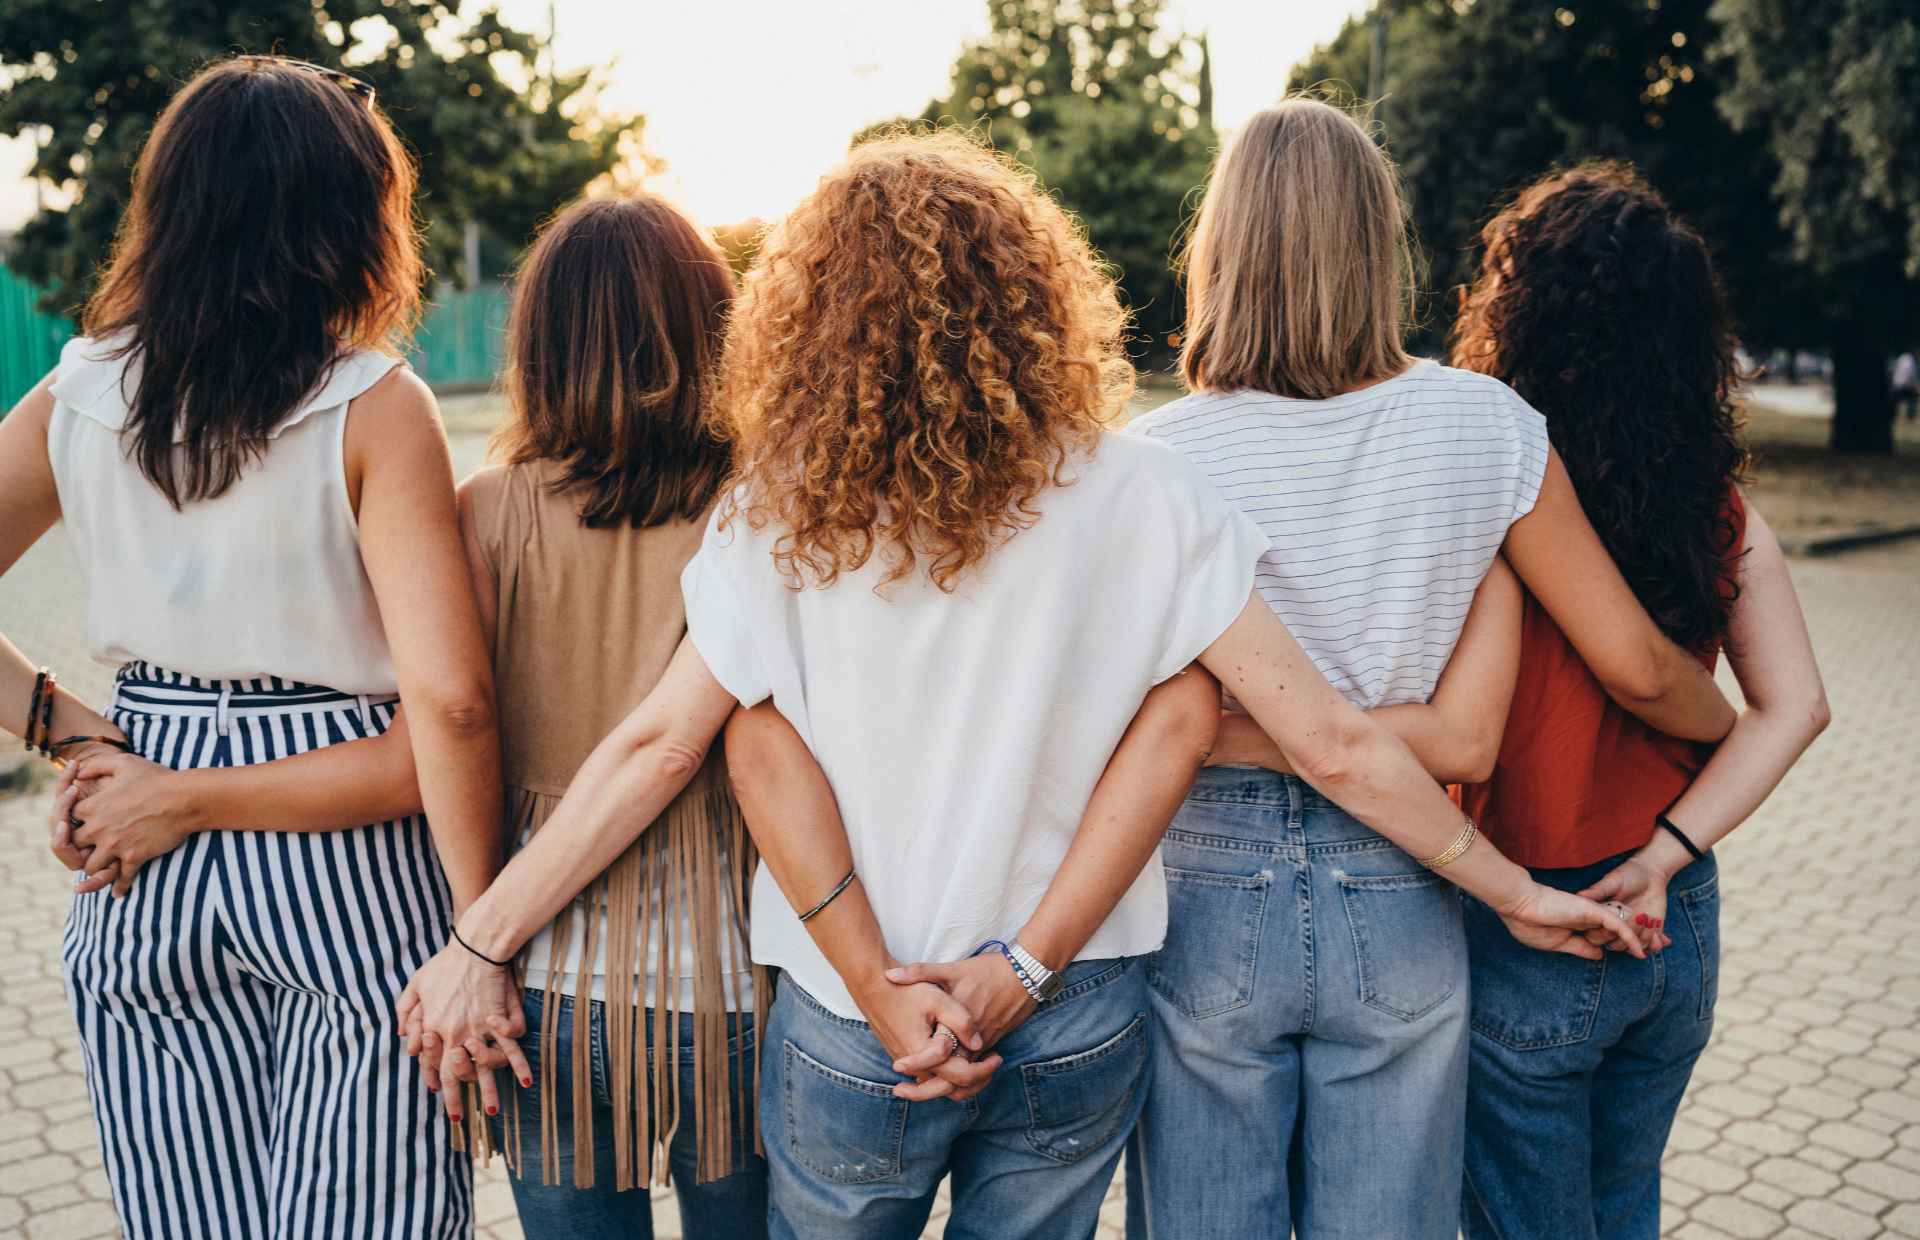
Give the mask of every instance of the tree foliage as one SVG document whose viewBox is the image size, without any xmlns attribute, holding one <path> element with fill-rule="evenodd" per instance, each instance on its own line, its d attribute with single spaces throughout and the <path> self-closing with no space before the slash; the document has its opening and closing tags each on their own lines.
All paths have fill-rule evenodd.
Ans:
<svg viewBox="0 0 1920 1240">
<path fill-rule="evenodd" d="M 1796 264 L 1810 275 L 1805 304 L 1828 328 L 1836 398 L 1834 446 L 1849 451 L 1891 451 L 1893 409 L 1885 362 L 1890 352 L 1912 347 L 1920 330 L 1920 10 L 1909 0 L 1718 0 L 1712 11 L 1724 32 L 1716 52 L 1730 74 L 1719 101 L 1722 112 L 1744 132 L 1763 137 L 1774 169 L 1770 188 Z"/>
<path fill-rule="evenodd" d="M 923 110 L 922 122 L 973 127 L 997 148 L 1025 162 L 1081 221 L 1104 258 L 1115 266 L 1145 353 L 1156 360 L 1175 346 L 1183 311 L 1170 261 L 1192 192 L 1204 181 L 1216 142 L 1211 117 L 1211 88 L 1205 42 L 1182 35 L 1166 20 L 1164 0 L 989 0 L 990 32 L 963 51 L 954 68 L 949 93 Z"/>
<path fill-rule="evenodd" d="M 133 163 L 161 108 L 185 80 L 211 59 L 235 52 L 278 53 L 345 69 L 373 83 L 381 106 L 418 159 L 430 263 L 444 273 L 458 270 L 467 220 L 481 224 L 489 253 L 515 253 L 546 214 L 637 150 L 641 121 L 603 119 L 592 106 L 592 77 L 586 72 L 549 77 L 541 71 L 542 39 L 506 25 L 491 8 L 464 19 L 440 0 L 6 0 L 7 17 L 0 25 L 0 133 L 36 133 L 42 142 L 31 173 L 56 188 L 56 204 L 44 208 L 22 228 L 8 262 L 23 275 L 50 288 L 55 309 L 79 302 L 105 255 L 130 192 Z"/>
<path fill-rule="evenodd" d="M 1653 3 L 1532 3 L 1528 0 L 1385 0 L 1388 29 L 1382 132 L 1404 175 L 1416 226 L 1432 266 L 1422 346 L 1437 350 L 1452 319 L 1455 291 L 1471 277 L 1477 228 L 1518 187 L 1550 169 L 1593 157 L 1631 160 L 1708 239 L 1746 339 L 1756 347 L 1829 347 L 1837 359 L 1853 336 L 1845 306 L 1864 300 L 1879 307 L 1878 326 L 1891 333 L 1912 320 L 1892 288 L 1900 260 L 1885 245 L 1904 231 L 1862 224 L 1852 250 L 1868 262 L 1818 261 L 1797 238 L 1817 216 L 1823 229 L 1839 225 L 1826 211 L 1836 186 L 1797 173 L 1759 99 L 1771 99 L 1823 133 L 1836 133 L 1843 113 L 1878 138 L 1864 144 L 1877 152 L 1903 141 L 1908 159 L 1917 155 L 1912 38 L 1889 19 L 1860 20 L 1847 54 L 1878 46 L 1869 69 L 1821 59 L 1839 14 L 1814 14 L 1795 0 L 1674 0 Z M 1372 15 L 1353 22 L 1294 69 L 1289 84 L 1296 89 L 1320 85 L 1350 97 L 1367 83 Z M 1792 65 L 1806 66 L 1805 91 L 1811 97 L 1853 71 L 1859 95 L 1877 102 L 1789 98 L 1775 90 Z M 1836 443 L 1862 408 L 1849 387 L 1839 386 Z M 1828 9 L 1898 9 L 1903 0 L 1821 0 Z M 1917 201 L 1910 182 L 1889 176 L 1886 187 L 1910 204 Z M 1804 217 L 1773 208 L 1787 205 L 1797 185 Z M 1880 206 L 1841 211 L 1862 221 L 1887 209 Z M 1751 82 L 1756 102 L 1736 108 Z M 1903 86 L 1891 81 L 1903 63 L 1909 67 Z M 1750 38 L 1739 33 L 1749 19 L 1758 33 Z M 1904 110 L 1898 122 L 1875 114 Z M 1876 292 L 1870 267 L 1884 273 Z M 1830 167 L 1834 178 L 1861 175 Z"/>
</svg>

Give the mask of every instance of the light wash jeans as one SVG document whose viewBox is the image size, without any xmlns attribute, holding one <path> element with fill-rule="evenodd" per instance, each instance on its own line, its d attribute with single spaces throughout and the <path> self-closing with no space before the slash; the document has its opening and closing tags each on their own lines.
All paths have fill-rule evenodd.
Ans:
<svg viewBox="0 0 1920 1240">
<path fill-rule="evenodd" d="M 1472 965 L 1472 1029 L 1464 1229 L 1475 1240 L 1653 1240 L 1659 1233 L 1661 1155 L 1690 1074 L 1711 1033 L 1718 975 L 1719 905 L 1716 863 L 1711 855 L 1690 864 L 1671 880 L 1665 928 L 1674 943 L 1645 961 L 1614 952 L 1598 962 L 1530 950 L 1516 943 L 1489 909 L 1468 900 L 1466 922 Z M 1581 890 L 1616 865 L 1618 858 L 1584 868 L 1532 871 L 1538 882 L 1565 890 Z"/>
<path fill-rule="evenodd" d="M 1204 769 L 1166 837 L 1163 853 L 1170 889 L 1170 923 L 1164 950 L 1148 960 L 1155 1017 L 1149 1099 L 1128 1157 L 1130 1240 L 1301 1236 L 1306 1240 L 1454 1240 L 1458 1223 L 1467 1064 L 1467 957 L 1456 889 L 1295 778 L 1247 768 Z"/>
<path fill-rule="evenodd" d="M 576 997 L 528 989 L 522 996 L 528 1032 L 520 1043 L 533 1066 L 535 1085 L 521 1092 L 518 1109 L 519 1137 L 524 1157 L 520 1173 L 509 1177 L 523 1231 L 528 1240 L 650 1240 L 654 1233 L 649 1189 L 644 1184 L 621 1192 L 615 1189 L 614 1112 L 610 1096 L 611 1062 L 603 1002 L 590 1000 L 587 1063 L 593 1090 L 594 1186 L 574 1188 L 573 1095 Z M 767 1234 L 767 1171 L 765 1161 L 753 1153 L 750 1128 L 754 1026 L 752 1013 L 732 1015 L 728 1052 L 736 1084 L 732 1122 L 737 1170 L 732 1175 L 697 1183 L 698 1143 L 690 1105 L 695 1091 L 693 1014 L 681 1013 L 675 1074 L 688 1112 L 669 1141 L 668 1160 L 683 1232 L 687 1240 L 754 1240 Z M 541 1148 L 541 1062 L 555 1060 L 559 1175 L 555 1184 L 543 1183 Z M 541 1045 L 544 1008 L 549 1001 L 561 1004 L 554 1044 Z M 643 1011 L 649 1075 L 657 1070 L 651 1011 Z M 493 1120 L 497 1142 L 509 1110 Z"/>
<path fill-rule="evenodd" d="M 1079 961 L 1064 972 L 1064 989 L 994 1048 L 1005 1060 L 984 1092 L 962 1104 L 945 1099 L 907 1104 L 891 1094 L 900 1077 L 868 1024 L 833 1015 L 789 977 L 782 977 L 764 1037 L 761 1120 L 772 1185 L 771 1233 L 782 1240 L 914 1240 L 921 1235 L 942 1177 L 951 1172 L 952 1210 L 944 1233 L 948 1240 L 1092 1240 L 1104 1195 L 1138 1113 L 1148 1058 L 1148 1001 L 1142 968 L 1136 959 Z"/>
</svg>

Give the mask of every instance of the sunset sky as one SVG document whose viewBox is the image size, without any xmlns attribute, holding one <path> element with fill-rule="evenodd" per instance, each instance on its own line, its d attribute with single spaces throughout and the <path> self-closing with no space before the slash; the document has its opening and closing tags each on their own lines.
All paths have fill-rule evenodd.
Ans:
<svg viewBox="0 0 1920 1240">
<path fill-rule="evenodd" d="M 655 185 L 710 225 L 781 214 L 811 187 L 819 173 L 844 153 L 849 135 L 871 122 L 917 111 L 943 90 L 959 47 L 987 29 L 985 0 L 556 0 L 556 55 L 561 66 L 608 65 L 603 103 L 612 110 L 646 115 L 646 143 L 668 166 Z M 1364 6 L 1363 0 L 1170 0 L 1169 9 L 1184 30 L 1211 33 L 1218 125 L 1227 130 L 1278 95 L 1290 65 Z M 0 230 L 15 227 L 34 210 L 34 190 L 23 176 L 30 154 L 21 140 L 0 140 Z M 501 0 L 502 13 L 516 26 L 544 31 L 549 0 Z"/>
</svg>

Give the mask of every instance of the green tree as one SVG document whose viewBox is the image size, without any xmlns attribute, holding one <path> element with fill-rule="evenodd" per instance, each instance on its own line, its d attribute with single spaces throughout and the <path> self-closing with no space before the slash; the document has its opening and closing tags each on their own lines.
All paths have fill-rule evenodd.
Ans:
<svg viewBox="0 0 1920 1240">
<path fill-rule="evenodd" d="M 1146 355 L 1156 362 L 1177 345 L 1183 309 L 1170 261 L 1190 193 L 1204 181 L 1216 141 L 1211 118 L 1211 86 L 1205 40 L 1184 37 L 1165 18 L 1165 0 L 989 0 L 990 31 L 984 39 L 964 49 L 955 66 L 948 95 L 927 105 L 921 121 L 973 127 L 995 146 L 1032 166 L 1038 176 L 1081 221 L 1104 258 L 1114 265 Z"/>
<path fill-rule="evenodd" d="M 1832 446 L 1841 451 L 1891 453 L 1894 409 L 1888 383 L 1887 358 L 1920 336 L 1920 11 L 1908 0 L 1718 0 L 1712 11 L 1724 32 L 1715 52 L 1731 74 L 1719 102 L 1724 114 L 1745 132 L 1763 136 L 1776 170 L 1770 188 L 1795 259 L 1813 276 L 1806 286 L 1808 312 L 1824 324 L 1834 370 L 1835 413 Z"/>
<path fill-rule="evenodd" d="M 1476 232 L 1497 206 L 1528 181 L 1553 168 L 1595 157 L 1635 162 L 1712 243 L 1744 330 L 1756 344 L 1809 344 L 1816 334 L 1795 305 L 1798 274 L 1786 261 L 1785 239 L 1764 204 L 1771 164 L 1761 138 L 1735 131 L 1716 108 L 1723 67 L 1704 53 L 1718 31 L 1708 13 L 1710 0 L 1667 0 L 1660 4 L 1589 4 L 1568 0 L 1558 8 L 1520 0 L 1400 0 L 1386 5 L 1389 18 L 1381 131 L 1403 174 L 1417 233 L 1431 266 L 1420 346 L 1438 350 L 1452 321 L 1456 291 L 1472 278 Z M 1292 71 L 1290 88 L 1320 87 L 1349 100 L 1367 81 L 1372 35 L 1369 18 L 1354 20 Z"/>
<path fill-rule="evenodd" d="M 0 133 L 40 135 L 41 143 L 31 174 L 62 191 L 24 226 L 7 261 L 17 272 L 49 288 L 49 309 L 68 309 L 84 297 L 129 197 L 133 163 L 160 110 L 182 82 L 209 60 L 234 52 L 274 52 L 346 69 L 374 84 L 381 105 L 418 159 L 430 260 L 441 273 L 458 272 L 467 222 L 480 224 L 490 254 L 515 253 L 551 209 L 637 152 L 642 121 L 602 118 L 592 106 L 591 73 L 549 75 L 542 71 L 543 40 L 507 26 L 491 8 L 464 19 L 441 0 L 6 0 L 6 19 L 0 23 Z"/>
</svg>

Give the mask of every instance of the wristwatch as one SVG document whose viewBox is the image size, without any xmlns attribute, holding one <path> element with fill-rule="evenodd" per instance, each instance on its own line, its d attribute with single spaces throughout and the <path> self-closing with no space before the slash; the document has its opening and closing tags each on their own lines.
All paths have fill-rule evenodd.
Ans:
<svg viewBox="0 0 1920 1240">
<path fill-rule="evenodd" d="M 1064 985 L 1060 975 L 1046 966 L 1016 941 L 1007 947 L 1005 953 L 1022 985 L 1037 1004 L 1042 1004 L 1056 996 Z"/>
</svg>

